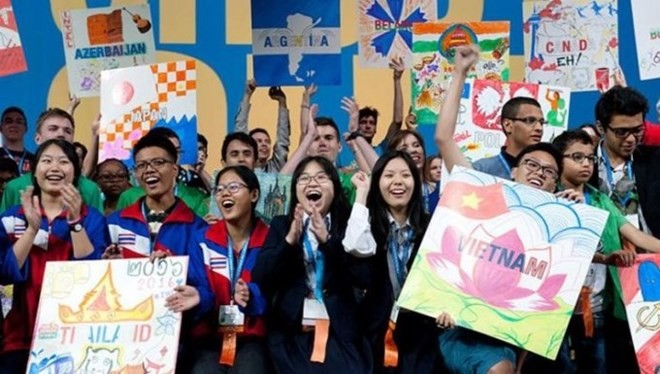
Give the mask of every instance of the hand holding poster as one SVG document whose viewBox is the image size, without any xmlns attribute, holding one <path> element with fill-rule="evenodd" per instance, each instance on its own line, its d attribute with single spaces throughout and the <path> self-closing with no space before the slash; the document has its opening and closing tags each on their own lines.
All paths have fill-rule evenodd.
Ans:
<svg viewBox="0 0 660 374">
<path fill-rule="evenodd" d="M 619 272 L 628 321 L 640 369 L 643 374 L 656 374 L 660 369 L 660 254 L 643 254 L 638 256 L 637 262 L 631 267 L 619 268 Z"/>
<path fill-rule="evenodd" d="M 170 257 L 153 263 L 147 259 L 47 262 L 28 367 L 30 373 L 44 372 L 61 373 L 87 372 L 93 367 L 104 373 L 132 372 L 132 370 L 173 372 L 175 367 L 179 341 L 181 314 L 169 311 L 165 306 L 165 299 L 174 292 L 174 287 L 185 283 L 188 265 L 188 257 Z"/>
<path fill-rule="evenodd" d="M 148 64 L 155 62 L 155 47 L 153 30 L 149 5 L 118 6 L 64 11 L 61 15 L 63 40 L 65 53 L 70 92 L 78 97 L 87 97 L 98 96 L 101 84 L 100 77 L 101 71 L 118 68 Z"/>
<path fill-rule="evenodd" d="M 124 161 L 128 166 L 132 165 L 131 151 L 135 143 L 145 134 L 154 127 L 169 127 L 178 135 L 182 152 L 179 164 L 195 164 L 197 160 L 196 69 L 195 61 L 189 60 L 103 71 L 101 87 L 101 122 L 99 138 L 99 162 L 109 158 L 114 158 Z"/>
<path fill-rule="evenodd" d="M 254 78 L 261 86 L 299 86 L 314 83 L 318 85 L 339 85 L 341 81 L 340 0 L 315 1 L 311 0 L 284 0 L 276 2 L 269 0 L 251 0 L 252 16 L 252 41 Z"/>
<path fill-rule="evenodd" d="M 429 225 L 434 230 L 427 230 L 397 303 L 401 307 L 435 318 L 443 312 L 449 313 L 458 325 L 493 337 L 551 359 L 556 356 L 608 216 L 607 212 L 584 205 L 561 200 L 548 193 L 471 170 L 454 169 Z"/>
<path fill-rule="evenodd" d="M 383 0 L 358 0 L 358 18 L 359 38 L 358 43 L 360 60 L 362 67 L 387 67 L 390 59 L 400 57 L 404 59 L 404 63 L 407 68 L 412 67 L 412 29 L 413 23 L 421 23 L 433 21 L 437 18 L 437 0 L 408 0 L 396 2 Z"/>
<path fill-rule="evenodd" d="M 0 77 L 25 71 L 27 70 L 27 66 L 19 34 L 15 15 L 11 4 L 11 0 L 0 0 Z"/>
</svg>

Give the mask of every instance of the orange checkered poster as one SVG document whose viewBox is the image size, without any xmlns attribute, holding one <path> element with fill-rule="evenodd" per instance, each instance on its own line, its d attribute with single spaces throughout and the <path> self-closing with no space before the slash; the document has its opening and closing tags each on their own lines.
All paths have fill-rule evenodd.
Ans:
<svg viewBox="0 0 660 374">
<path fill-rule="evenodd" d="M 99 163 L 109 158 L 115 158 L 124 161 L 128 166 L 132 165 L 132 149 L 137 140 L 154 127 L 168 127 L 175 131 L 181 140 L 180 164 L 194 164 L 197 160 L 196 71 L 195 61 L 187 60 L 103 71 L 101 75 L 101 112 L 102 116 L 99 139 Z"/>
</svg>

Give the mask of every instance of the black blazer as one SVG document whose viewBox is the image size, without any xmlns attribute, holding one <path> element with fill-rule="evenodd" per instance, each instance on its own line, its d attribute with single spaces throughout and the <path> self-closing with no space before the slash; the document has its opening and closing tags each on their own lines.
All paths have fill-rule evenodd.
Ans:
<svg viewBox="0 0 660 374">
<path fill-rule="evenodd" d="M 284 240 L 289 230 L 290 222 L 288 216 L 278 216 L 272 220 L 269 233 L 252 272 L 252 280 L 257 283 L 265 296 L 269 307 L 266 316 L 267 325 L 269 334 L 295 335 L 301 332 L 301 326 L 304 300 L 309 291 L 306 281 L 306 276 L 302 244 L 290 245 Z M 363 286 L 366 280 L 366 261 L 354 258 L 344 251 L 342 244 L 345 228 L 344 226 L 325 243 L 320 245 L 319 249 L 324 255 L 324 271 L 323 288 L 324 302 L 330 318 L 330 331 L 335 338 L 346 341 L 360 338 L 358 325 L 356 297 L 353 291 L 354 287 Z"/>
<path fill-rule="evenodd" d="M 653 236 L 660 239 L 660 147 L 639 146 L 634 153 L 633 170 L 639 195 L 640 203 L 645 221 L 649 227 Z"/>
</svg>

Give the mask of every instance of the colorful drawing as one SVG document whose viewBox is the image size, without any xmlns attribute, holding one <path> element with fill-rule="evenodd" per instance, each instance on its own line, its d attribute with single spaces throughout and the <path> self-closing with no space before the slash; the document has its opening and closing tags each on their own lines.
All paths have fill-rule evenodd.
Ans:
<svg viewBox="0 0 660 374">
<path fill-rule="evenodd" d="M 412 31 L 413 23 L 422 23 L 432 21 L 437 18 L 437 2 L 433 0 L 407 0 L 403 1 L 383 0 L 359 0 L 358 5 L 358 17 L 359 39 L 358 43 L 360 60 L 362 67 L 387 67 L 390 60 L 395 57 L 402 57 L 407 68 L 412 67 Z"/>
<path fill-rule="evenodd" d="M 0 77 L 12 74 L 23 72 L 27 70 L 27 65 L 22 46 L 18 29 L 15 15 L 11 4 L 11 0 L 0 0 Z"/>
<path fill-rule="evenodd" d="M 555 87 L 526 83 L 511 82 L 507 83 L 493 80 L 477 80 L 467 80 L 463 91 L 454 139 L 469 159 L 473 161 L 498 154 L 506 139 L 501 126 L 501 111 L 504 104 L 513 97 L 528 97 L 536 99 L 540 104 L 545 117 L 548 122 L 544 126 L 543 141 L 550 141 L 559 134 L 567 129 L 570 104 L 571 90 L 564 87 Z"/>
<path fill-rule="evenodd" d="M 643 374 L 654 374 L 660 372 L 660 286 L 660 255 L 656 254 L 638 254 L 638 259 L 634 266 L 625 268 L 618 268 L 621 282 L 628 321 L 640 369 Z"/>
<path fill-rule="evenodd" d="M 552 194 L 474 171 L 459 168 L 451 174 L 429 226 L 435 229 L 427 231 L 397 303 L 400 307 L 436 318 L 442 311 L 451 314 L 458 325 L 493 337 L 551 359 L 556 357 L 580 291 L 609 213 L 586 205 L 559 200 Z"/>
<path fill-rule="evenodd" d="M 182 152 L 179 162 L 183 164 L 193 164 L 197 163 L 196 65 L 194 60 L 187 60 L 103 71 L 101 75 L 101 125 L 99 139 L 99 162 L 109 158 L 122 159 L 127 165 L 132 166 L 131 150 L 138 139 L 154 127 L 168 127 L 175 131 L 180 138 Z"/>
<path fill-rule="evenodd" d="M 165 298 L 172 294 L 175 286 L 185 283 L 188 265 L 188 257 L 169 257 L 161 261 L 151 262 L 147 259 L 61 262 L 49 262 L 44 275 L 44 287 L 41 294 L 27 373 L 146 373 L 159 368 L 162 372 L 173 371 L 176 363 L 181 319 L 181 314 L 169 311 L 165 306 Z M 63 281 L 68 285 L 67 292 L 57 291 Z M 71 279 L 75 275 L 79 279 Z"/>
<path fill-rule="evenodd" d="M 310 0 L 286 0 L 275 3 L 270 0 L 251 0 L 252 16 L 252 48 L 255 81 L 264 86 L 277 86 L 281 85 L 298 86 L 314 83 L 318 85 L 339 85 L 341 81 L 340 7 L 339 0 L 325 0 L 321 2 Z"/>
<path fill-rule="evenodd" d="M 505 81 L 509 81 L 509 31 L 510 27 L 508 22 L 470 22 L 461 24 L 443 23 L 413 24 L 413 66 L 411 78 L 412 84 L 413 108 L 416 112 L 418 125 L 435 125 L 453 69 L 453 60 L 454 48 L 462 45 L 477 44 L 481 50 L 480 61 L 469 73 L 468 77 L 473 78 Z"/>
<path fill-rule="evenodd" d="M 657 8 L 657 3 L 652 0 L 631 0 L 634 27 L 640 79 L 644 80 L 660 78 L 660 23 L 657 16 L 654 12 L 648 10 Z"/>
<path fill-rule="evenodd" d="M 149 6 L 145 4 L 121 7 L 117 6 L 64 11 L 61 15 L 63 39 L 70 91 L 79 97 L 87 97 L 98 96 L 101 88 L 101 71 L 120 68 L 155 63 L 155 46 Z"/>
<path fill-rule="evenodd" d="M 268 225 L 274 216 L 288 214 L 288 210 L 291 197 L 290 195 L 292 175 L 286 175 L 274 173 L 255 172 L 260 184 L 260 196 L 256 206 L 257 215 Z M 215 198 L 211 198 L 209 204 L 209 212 L 217 217 L 222 217 L 221 213 Z M 219 171 L 214 172 L 214 180 L 217 175 Z"/>
<path fill-rule="evenodd" d="M 618 66 L 618 19 L 617 0 L 523 0 L 523 24 L 525 53 L 526 82 L 570 87 L 575 92 L 598 90 L 598 78 L 602 79 L 602 73 L 609 77 Z"/>
</svg>

